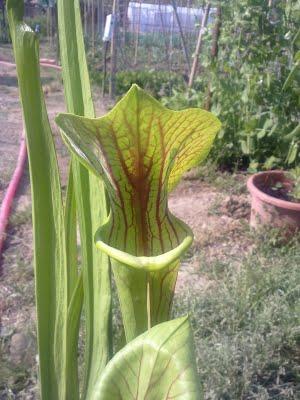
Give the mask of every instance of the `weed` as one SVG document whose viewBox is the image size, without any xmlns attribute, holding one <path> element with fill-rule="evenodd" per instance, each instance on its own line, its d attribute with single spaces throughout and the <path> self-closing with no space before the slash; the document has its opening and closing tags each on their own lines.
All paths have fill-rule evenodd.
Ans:
<svg viewBox="0 0 300 400">
<path fill-rule="evenodd" d="M 202 165 L 197 168 L 197 174 L 199 179 L 204 182 L 210 184 L 214 185 L 215 189 L 223 190 L 232 195 L 237 195 L 246 194 L 247 190 L 245 182 L 245 176 L 240 173 L 225 171 L 221 172 L 216 163 L 209 161 Z"/>
<path fill-rule="evenodd" d="M 10 219 L 10 224 L 12 227 L 16 227 L 21 225 L 26 224 L 31 222 L 32 213 L 31 210 L 31 206 L 28 206 L 23 210 L 13 213 Z"/>
<path fill-rule="evenodd" d="M 221 208 L 220 210 L 223 201 L 223 197 L 219 195 L 218 195 L 211 204 L 208 211 L 208 215 L 213 215 L 218 216 L 222 215 Z"/>
<path fill-rule="evenodd" d="M 291 244 L 275 248 L 271 238 L 257 244 L 249 255 L 242 260 L 230 259 L 225 262 L 211 263 L 206 272 L 202 267 L 201 272 L 216 281 L 206 291 L 181 294 L 176 297 L 175 304 L 176 313 L 181 314 L 189 308 L 194 329 L 199 373 L 205 389 L 205 399 L 215 400 L 220 399 L 298 399 L 300 394 L 300 374 L 299 370 L 300 346 L 300 273 L 299 269 L 300 257 L 299 242 L 295 240 Z"/>
</svg>

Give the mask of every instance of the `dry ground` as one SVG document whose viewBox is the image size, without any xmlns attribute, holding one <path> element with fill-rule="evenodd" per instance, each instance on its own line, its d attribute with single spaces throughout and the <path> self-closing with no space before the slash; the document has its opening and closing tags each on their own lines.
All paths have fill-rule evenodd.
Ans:
<svg viewBox="0 0 300 400">
<path fill-rule="evenodd" d="M 0 399 L 36 399 L 36 365 L 34 292 L 32 256 L 31 202 L 28 171 L 27 167 L 15 202 L 2 260 L 0 292 L 0 355 L 2 351 L 0 362 Z M 203 172 L 197 173 L 193 172 L 189 174 L 172 194 L 169 203 L 170 209 L 192 227 L 195 233 L 195 245 L 184 262 L 179 275 L 177 290 L 190 285 L 196 290 L 203 290 L 212 283 L 208 280 L 199 278 L 199 270 L 203 262 L 208 263 L 228 256 L 240 258 L 240 254 L 248 251 L 252 244 L 248 234 L 249 201 L 245 189 L 245 177 L 240 174 L 228 177 L 221 176 L 208 180 Z M 4 67 L 0 65 L 0 200 L 1 202 L 14 169 L 17 158 L 22 121 L 15 70 L 13 67 Z M 42 69 L 42 78 L 49 115 L 53 127 L 62 175 L 62 179 L 64 183 L 68 166 L 68 154 L 58 135 L 58 132 L 53 123 L 54 116 L 59 112 L 64 110 L 63 96 L 59 74 L 49 69 Z M 0 48 L 0 59 L 11 60 L 10 48 Z M 12 388 L 10 393 L 6 391 L 1 398 L 1 390 L 4 386 Z M 97 104 L 98 115 L 104 112 L 100 100 Z"/>
</svg>

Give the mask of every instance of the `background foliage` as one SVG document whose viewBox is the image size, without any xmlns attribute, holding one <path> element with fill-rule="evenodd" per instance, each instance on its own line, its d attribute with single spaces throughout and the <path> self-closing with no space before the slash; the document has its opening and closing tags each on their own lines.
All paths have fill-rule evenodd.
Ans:
<svg viewBox="0 0 300 400">
<path fill-rule="evenodd" d="M 289 166 L 299 161 L 299 136 L 287 137 L 295 128 L 299 122 L 299 96 L 300 92 L 299 81 L 299 68 L 294 65 L 298 62 L 296 52 L 300 49 L 299 35 L 297 22 L 300 16 L 300 1 L 275 1 L 270 5 L 267 1 L 253 0 L 231 1 L 222 3 L 222 22 L 217 61 L 210 61 L 209 46 L 211 39 L 211 30 L 207 31 L 205 39 L 206 48 L 201 59 L 202 69 L 193 89 L 187 93 L 174 89 L 172 97 L 165 99 L 165 103 L 174 108 L 180 108 L 187 105 L 202 107 L 205 103 L 209 81 L 212 93 L 212 110 L 222 121 L 224 129 L 220 132 L 213 156 L 217 158 L 220 164 L 231 167 L 235 165 L 255 170 L 260 167 L 267 168 Z M 288 85 L 284 86 L 287 79 L 294 67 L 295 71 Z"/>
<path fill-rule="evenodd" d="M 189 106 L 205 108 L 209 92 L 211 110 L 222 120 L 223 126 L 211 157 L 215 159 L 220 166 L 231 169 L 236 168 L 247 168 L 251 171 L 281 167 L 287 168 L 294 167 L 299 161 L 300 115 L 299 111 L 300 77 L 299 65 L 300 61 L 300 36 L 299 32 L 300 6 L 299 0 L 238 0 L 221 1 L 215 0 L 211 2 L 212 17 L 204 33 L 203 47 L 199 57 L 200 67 L 192 89 L 187 90 L 188 73 L 184 59 L 181 40 L 178 34 L 163 34 L 155 32 L 146 34 L 125 31 L 123 13 L 127 6 L 126 2 L 119 0 L 120 22 L 117 32 L 117 69 L 115 94 L 119 96 L 125 93 L 132 83 L 137 83 L 172 108 L 181 109 Z M 94 0 L 89 2 L 81 1 L 86 46 L 88 50 L 89 64 L 93 83 L 102 88 L 104 62 L 104 54 L 101 30 L 104 24 L 106 14 L 111 13 L 111 3 L 105 0 L 99 9 L 100 2 Z M 39 23 L 43 40 L 50 31 L 56 37 L 56 27 L 49 27 L 49 21 L 55 25 L 55 19 L 47 8 L 47 3 L 41 3 L 45 7 L 42 14 L 27 21 L 33 28 Z M 214 59 L 211 54 L 216 7 L 221 6 L 221 28 L 218 44 L 218 56 Z M 194 51 L 199 27 L 196 22 L 194 32 L 184 33 L 190 60 Z M 194 1 L 187 3 L 177 0 L 177 6 L 191 4 L 192 7 L 202 7 L 206 2 Z M 92 11 L 94 5 L 94 20 L 102 19 L 91 35 L 90 31 Z M 107 58 L 107 81 L 109 76 L 111 59 L 108 51 Z M 56 46 L 56 41 L 51 38 L 51 45 Z M 161 4 L 170 3 L 162 0 Z M 148 1 L 158 4 L 156 0 Z M 108 81 L 104 87 L 108 87 Z"/>
</svg>

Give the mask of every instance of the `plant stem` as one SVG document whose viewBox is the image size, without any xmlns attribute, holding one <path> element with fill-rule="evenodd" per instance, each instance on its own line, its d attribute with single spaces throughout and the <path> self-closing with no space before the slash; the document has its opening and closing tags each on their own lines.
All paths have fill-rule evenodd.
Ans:
<svg viewBox="0 0 300 400">
<path fill-rule="evenodd" d="M 151 328 L 151 294 L 150 289 L 151 291 L 150 284 L 150 274 L 148 271 L 147 276 L 147 308 L 148 326 L 148 330 L 152 329 Z"/>
</svg>

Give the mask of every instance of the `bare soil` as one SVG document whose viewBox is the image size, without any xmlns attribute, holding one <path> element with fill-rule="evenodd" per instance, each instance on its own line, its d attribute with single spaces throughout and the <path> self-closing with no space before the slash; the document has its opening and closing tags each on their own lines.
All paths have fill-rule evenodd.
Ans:
<svg viewBox="0 0 300 400">
<path fill-rule="evenodd" d="M 15 202 L 1 263 L 0 310 L 0 399 L 37 399 L 36 379 L 36 352 L 35 327 L 34 282 L 32 258 L 31 202 L 28 169 L 26 169 Z M 221 187 L 194 176 L 188 175 L 170 196 L 169 205 L 172 212 L 191 226 L 195 234 L 195 243 L 184 261 L 179 275 L 177 289 L 179 291 L 188 285 L 197 290 L 205 290 L 212 282 L 200 277 L 199 269 L 217 259 L 221 261 L 229 255 L 238 258 L 250 249 L 252 244 L 248 234 L 249 200 L 243 189 L 240 194 L 228 188 Z M 15 166 L 18 154 L 20 134 L 23 128 L 15 68 L 0 66 L 0 202 L 1 202 Z M 62 173 L 62 185 L 66 183 L 69 155 L 60 139 L 57 129 L 53 123 L 54 116 L 65 109 L 59 73 L 48 69 L 42 69 L 42 79 L 48 111 L 58 151 L 59 162 Z M 237 185 L 244 187 L 245 176 L 236 175 Z M 98 115 L 105 111 L 99 100 L 97 104 Z M 12 60 L 10 49 L 6 49 L 5 58 Z"/>
</svg>

